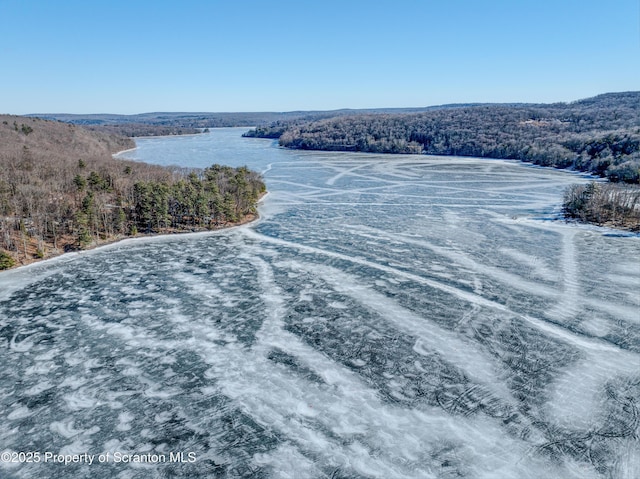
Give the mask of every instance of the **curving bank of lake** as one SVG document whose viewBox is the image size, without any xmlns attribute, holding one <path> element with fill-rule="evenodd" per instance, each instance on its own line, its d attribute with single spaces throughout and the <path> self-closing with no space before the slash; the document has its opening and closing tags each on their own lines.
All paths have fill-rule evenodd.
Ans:
<svg viewBox="0 0 640 479">
<path fill-rule="evenodd" d="M 640 402 L 640 237 L 609 235 L 605 229 L 572 225 L 556 220 L 565 187 L 582 179 L 575 174 L 498 160 L 284 150 L 271 141 L 240 138 L 243 129 L 218 129 L 195 137 L 138 139 L 138 149 L 126 153 L 127 158 L 191 167 L 220 163 L 263 171 L 269 192 L 255 224 L 205 235 L 144 239 L 0 274 L 0 361 L 7 366 L 0 379 L 0 449 L 5 452 L 52 451 L 58 454 L 165 454 L 166 462 L 0 463 L 0 476 L 11 478 L 52 477 L 333 477 L 356 478 L 493 477 L 632 478 L 640 468 L 638 407 Z M 168 460 L 183 451 L 185 463 Z"/>
</svg>

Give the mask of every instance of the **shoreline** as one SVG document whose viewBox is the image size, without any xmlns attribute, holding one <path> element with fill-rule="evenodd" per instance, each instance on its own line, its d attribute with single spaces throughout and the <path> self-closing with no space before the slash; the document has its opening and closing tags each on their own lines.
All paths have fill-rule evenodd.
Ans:
<svg viewBox="0 0 640 479">
<path fill-rule="evenodd" d="M 136 139 L 143 139 L 166 138 L 175 138 L 184 137 L 197 136 L 205 134 L 205 132 L 201 132 L 199 133 L 190 133 L 171 135 L 157 135 L 143 136 L 129 137 L 135 142 Z M 119 154 L 120 155 L 127 152 L 134 151 L 139 148 L 137 145 L 134 147 L 112 153 L 112 157 L 115 159 L 126 159 L 132 161 L 138 161 L 126 158 L 119 158 Z M 243 127 L 218 127 L 221 128 L 245 128 Z M 215 128 L 209 128 L 210 130 Z"/>
<path fill-rule="evenodd" d="M 190 133 L 171 135 L 157 135 L 143 136 L 127 137 L 134 141 L 134 143 L 136 139 L 143 139 L 164 138 L 185 137 L 194 136 L 198 136 L 204 134 L 204 131 L 199 133 Z M 112 153 L 112 157 L 115 159 L 127 159 L 125 158 L 118 158 L 118 156 L 122 154 L 127 152 L 134 151 L 139 148 L 137 145 L 134 147 Z"/>
<path fill-rule="evenodd" d="M 134 151 L 139 148 L 136 146 L 132 148 L 130 148 L 113 153 L 112 154 L 112 158 L 116 159 L 120 159 L 122 158 L 117 158 L 118 156 L 119 155 L 127 152 Z"/>
<path fill-rule="evenodd" d="M 66 258 L 71 259 L 84 253 L 92 252 L 111 247 L 130 241 L 166 239 L 181 236 L 202 236 L 241 227 L 247 227 L 253 224 L 257 224 L 262 218 L 258 210 L 256 213 L 246 215 L 243 219 L 236 223 L 226 224 L 214 229 L 188 230 L 164 231 L 156 233 L 139 233 L 134 236 L 120 236 L 95 242 L 85 249 L 75 250 L 65 252 L 63 251 L 44 258 L 40 258 L 34 257 L 23 263 L 17 264 L 10 268 L 0 271 L 0 278 L 4 272 L 15 271 L 24 271 L 28 269 L 48 262 L 59 261 Z M 265 192 L 258 200 L 257 204 L 258 206 L 270 192 Z"/>
<path fill-rule="evenodd" d="M 147 223 L 139 230 L 128 231 L 129 226 L 108 227 L 107 222 L 112 220 L 105 215 L 104 228 L 99 222 L 89 230 L 83 230 L 81 240 L 77 228 L 73 229 L 67 225 L 63 228 L 55 228 L 51 235 L 39 222 L 39 217 L 34 220 L 30 216 L 29 209 L 25 209 L 24 218 L 12 210 L 8 210 L 11 215 L 2 218 L 2 230 L 7 235 L 0 249 L 0 272 L 20 269 L 34 264 L 38 264 L 60 257 L 69 257 L 84 251 L 92 250 L 129 239 L 213 232 L 252 223 L 260 219 L 259 204 L 267 194 L 264 183 L 257 172 L 255 178 L 256 188 L 251 196 L 257 200 L 251 202 L 245 210 L 252 212 L 237 219 L 238 214 L 232 215 L 233 222 L 223 215 L 215 220 L 209 216 L 194 217 L 192 221 L 169 221 L 159 224 L 157 228 L 149 228 Z M 135 160 L 131 158 L 139 147 L 137 139 L 142 137 L 134 137 L 99 154 L 104 155 L 104 161 L 113 161 L 113 168 L 121 169 Z M 207 133 L 199 131 L 180 135 L 163 135 L 165 139 L 178 136 L 197 137 Z M 70 206 L 75 221 L 75 213 L 79 206 L 80 196 L 76 195 L 74 206 Z M 166 169 L 176 177 L 176 172 L 162 165 L 156 167 Z M 135 175 L 131 181 L 139 181 Z M 69 193 L 70 205 L 73 199 Z M 60 198 L 65 199 L 66 191 Z M 160 138 L 160 136 L 152 136 L 148 138 Z M 112 196 L 110 188 L 108 199 Z M 58 132 L 54 128 L 52 135 Z M 18 229 L 18 220 L 22 226 Z M 47 216 L 40 215 L 47 221 Z M 112 204 L 107 208 L 115 208 Z M 5 222 L 8 226 L 5 232 Z"/>
<path fill-rule="evenodd" d="M 574 167 L 560 167 L 552 165 L 541 165 L 529 160 L 513 158 L 501 158 L 474 156 L 450 155 L 426 153 L 404 153 L 357 151 L 322 149 L 309 149 L 279 145 L 278 147 L 294 151 L 325 152 L 339 152 L 365 156 L 370 155 L 391 156 L 414 156 L 418 158 L 435 158 L 446 159 L 450 161 L 465 160 L 496 161 L 517 164 L 527 168 L 551 171 L 570 175 L 577 179 L 575 184 L 593 183 L 615 187 L 635 189 L 640 193 L 640 184 L 636 183 L 615 182 L 608 178 L 597 175 L 593 171 L 575 169 Z M 596 221 L 574 218 L 562 212 L 559 218 L 568 223 L 583 225 L 588 225 L 599 228 L 603 228 L 618 232 L 622 235 L 640 236 L 640 223 L 628 219 L 618 220 L 609 219 L 602 221 Z M 613 205 L 618 207 L 624 205 L 619 203 Z M 263 137 L 255 137 L 253 138 L 268 139 Z M 562 201 L 558 206 L 563 207 Z M 569 187 L 567 186 L 565 193 Z"/>
</svg>

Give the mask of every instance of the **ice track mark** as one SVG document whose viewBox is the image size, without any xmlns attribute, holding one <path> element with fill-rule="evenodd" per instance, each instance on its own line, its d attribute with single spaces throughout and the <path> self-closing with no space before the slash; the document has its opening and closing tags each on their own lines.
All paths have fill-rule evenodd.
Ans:
<svg viewBox="0 0 640 479">
<path fill-rule="evenodd" d="M 559 301 L 546 314 L 549 318 L 562 323 L 567 323 L 576 317 L 580 310 L 579 304 L 581 303 L 579 288 L 578 271 L 574 241 L 576 231 L 573 229 L 567 229 L 560 232 L 562 236 L 562 250 L 560 256 L 560 269 L 562 276 L 562 290 Z"/>
<path fill-rule="evenodd" d="M 317 275 L 332 286 L 335 290 L 348 296 L 380 315 L 387 321 L 391 323 L 399 330 L 411 336 L 418 336 L 418 340 L 415 345 L 414 350 L 420 354 L 427 355 L 434 351 L 438 352 L 444 359 L 470 375 L 468 376 L 487 386 L 498 397 L 504 400 L 513 401 L 512 397 L 505 385 L 497 379 L 499 375 L 499 369 L 492 359 L 453 332 L 445 330 L 426 318 L 417 316 L 412 312 L 400 306 L 392 300 L 368 287 L 357 283 L 358 279 L 339 270 L 334 268 L 312 264 L 303 264 L 296 262 L 289 262 L 284 265 L 294 270 L 305 270 Z"/>
<path fill-rule="evenodd" d="M 326 182 L 326 184 L 331 186 L 335 184 L 336 181 L 345 176 L 349 175 L 353 172 L 363 168 L 370 167 L 372 164 L 366 163 L 364 164 L 357 165 L 351 168 L 343 169 L 336 175 L 330 178 Z"/>
<path fill-rule="evenodd" d="M 537 328 L 562 340 L 585 348 L 615 351 L 620 351 L 620 348 L 606 341 L 595 338 L 590 338 L 571 332 L 560 326 L 540 319 L 514 312 L 506 306 L 473 293 L 427 278 L 391 267 L 375 263 L 360 257 L 355 257 L 310 246 L 295 243 L 281 239 L 263 235 L 248 228 L 238 231 L 250 238 L 283 247 L 296 249 L 308 253 L 331 257 L 362 265 L 417 282 L 442 291 L 470 303 L 500 311 L 525 320 Z"/>
<path fill-rule="evenodd" d="M 444 248 L 425 241 L 409 237 L 403 234 L 392 234 L 364 226 L 353 226 L 348 227 L 357 234 L 365 236 L 357 231 L 370 232 L 375 237 L 381 237 L 391 240 L 419 246 L 430 250 L 439 255 L 448 259 L 454 263 L 463 266 L 481 274 L 485 274 L 491 278 L 499 281 L 527 292 L 542 296 L 552 297 L 556 297 L 558 293 L 551 287 L 524 279 L 520 276 L 492 266 L 479 264 L 468 255 L 462 252 L 453 250 L 452 248 Z"/>
</svg>

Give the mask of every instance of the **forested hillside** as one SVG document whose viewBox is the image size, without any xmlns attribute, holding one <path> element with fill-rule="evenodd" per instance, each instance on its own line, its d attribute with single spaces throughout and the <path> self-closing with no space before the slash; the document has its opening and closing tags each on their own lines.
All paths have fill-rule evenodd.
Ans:
<svg viewBox="0 0 640 479">
<path fill-rule="evenodd" d="M 82 125 L 89 130 L 129 137 L 167 136 L 193 134 L 198 134 L 204 131 L 208 131 L 208 129 L 202 129 L 190 127 L 185 127 L 169 125 L 153 125 L 138 123 L 123 123 L 125 124 L 91 125 Z"/>
<path fill-rule="evenodd" d="M 269 128 L 269 135 L 274 135 L 273 126 L 280 124 L 287 125 L 356 114 L 388 114 L 409 113 L 450 107 L 450 105 L 432 107 L 363 109 L 357 110 L 347 109 L 324 111 L 257 112 L 195 112 L 191 113 L 177 112 L 161 112 L 130 115 L 106 114 L 34 114 L 26 116 L 61 121 L 83 126 L 91 130 L 133 137 L 148 136 L 161 136 L 199 133 L 209 128 L 247 126 L 257 126 L 257 132 L 253 130 L 244 136 L 255 136 L 262 137 L 263 128 Z M 274 138 L 278 138 L 283 131 L 279 131 Z"/>
<path fill-rule="evenodd" d="M 60 121 L 85 126 L 111 126 L 138 125 L 155 126 L 169 128 L 190 128 L 197 129 L 202 128 L 268 125 L 277 121 L 309 121 L 346 115 L 359 114 L 409 113 L 450 107 L 447 104 L 443 106 L 410 108 L 386 108 L 353 110 L 347 109 L 320 111 L 259 112 L 155 112 L 130 115 L 108 114 L 79 114 L 49 113 L 31 114 L 26 116 Z"/>
<path fill-rule="evenodd" d="M 210 229 L 237 222 L 254 213 L 257 200 L 265 187 L 259 175 L 245 168 L 233 168 L 216 165 L 204 170 L 179 170 L 141 163 L 112 159 L 112 153 L 135 146 L 131 139 L 105 133 L 90 131 L 74 125 L 26 117 L 0 116 L 0 269 L 50 256 L 66 250 L 79 249 L 120 237 L 144 233 Z"/>
<path fill-rule="evenodd" d="M 517 105 L 479 105 L 447 108 L 408 114 L 351 115 L 308 122 L 275 123 L 270 127 L 264 127 L 247 136 L 279 137 L 281 145 L 289 148 L 373 152 L 470 156 L 528 161 L 539 165 L 563 168 L 569 167 L 607 177 L 613 181 L 638 183 L 640 179 L 640 92 L 606 94 L 572 103 Z"/>
</svg>

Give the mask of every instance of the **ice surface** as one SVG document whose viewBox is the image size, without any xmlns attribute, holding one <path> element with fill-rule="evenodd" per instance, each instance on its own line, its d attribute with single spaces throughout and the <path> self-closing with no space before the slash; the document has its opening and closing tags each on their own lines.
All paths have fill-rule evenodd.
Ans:
<svg viewBox="0 0 640 479">
<path fill-rule="evenodd" d="M 607 235 L 604 231 L 554 220 L 564 187 L 584 179 L 567 172 L 542 169 L 502 160 L 290 151 L 263 140 L 241 139 L 239 129 L 222 129 L 198 136 L 138 140 L 139 149 L 126 154 L 136 159 L 183 166 L 245 165 L 264 172 L 270 193 L 261 207 L 261 220 L 251 225 L 220 232 L 133 240 L 0 274 L 0 359 L 2 363 L 0 450 L 72 453 L 196 453 L 195 463 L 54 465 L 0 463 L 1 477 L 147 478 L 178 477 L 371 478 L 640 478 L 640 237 Z"/>
</svg>

